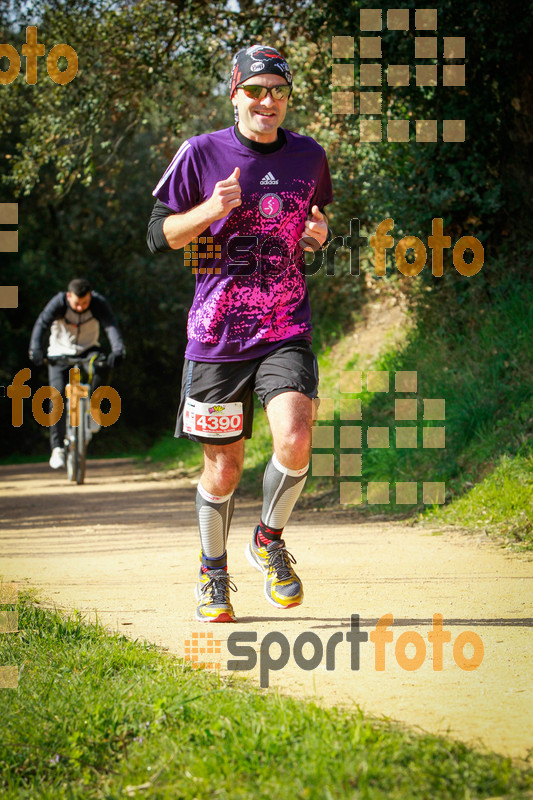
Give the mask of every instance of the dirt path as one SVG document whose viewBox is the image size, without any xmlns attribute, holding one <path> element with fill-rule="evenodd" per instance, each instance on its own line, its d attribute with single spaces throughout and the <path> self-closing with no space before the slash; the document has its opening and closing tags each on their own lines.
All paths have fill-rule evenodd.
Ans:
<svg viewBox="0 0 533 800">
<path fill-rule="evenodd" d="M 287 665 L 269 673 L 269 683 L 295 695 L 320 697 L 324 703 L 355 706 L 434 732 L 448 732 L 456 738 L 522 758 L 533 745 L 533 559 L 499 550 L 484 539 L 447 532 L 441 535 L 396 523 L 358 522 L 346 514 L 297 512 L 286 532 L 289 549 L 296 554 L 307 597 L 300 608 L 278 613 L 263 597 L 261 576 L 250 568 L 244 556 L 245 546 L 260 509 L 257 502 L 239 498 L 229 541 L 230 570 L 239 592 L 232 596 L 238 620 L 235 625 L 206 626 L 194 622 L 194 586 L 199 550 L 193 502 L 195 490 L 191 480 L 155 480 L 126 461 L 95 461 L 88 464 L 87 484 L 79 488 L 68 484 L 64 475 L 51 472 L 46 465 L 0 467 L 1 526 L 0 531 L 0 575 L 7 580 L 37 587 L 41 597 L 64 608 L 95 612 L 109 628 L 152 641 L 181 656 L 194 633 L 211 633 L 222 642 L 220 659 L 223 669 L 230 657 L 225 644 L 229 633 L 257 632 L 256 647 L 264 670 L 268 653 L 263 637 L 274 630 L 287 637 L 291 650 Z M 361 631 L 370 634 L 381 615 L 394 614 L 393 642 L 385 645 L 385 671 L 376 671 L 372 641 L 361 644 L 360 670 L 351 670 L 349 643 L 344 638 L 336 647 L 335 670 L 326 670 L 326 645 L 332 634 L 347 634 L 352 614 L 360 614 Z M 467 672 L 455 664 L 452 644 L 463 631 L 474 631 L 483 641 L 484 657 L 479 668 Z M 424 663 L 415 671 L 406 671 L 396 662 L 395 649 L 401 633 L 419 632 L 428 647 Z M 324 646 L 324 656 L 313 671 L 304 671 L 294 660 L 293 643 L 305 631 L 318 635 Z M 451 643 L 443 645 L 443 671 L 434 671 L 428 635 L 435 612 L 444 615 L 444 629 L 451 631 Z M 320 656 L 316 639 L 302 649 L 302 657 Z M 269 646 L 273 662 L 281 653 L 277 644 Z M 410 659 L 416 650 L 411 643 L 404 652 Z M 464 657 L 470 657 L 474 648 L 466 644 Z M 258 667 L 243 674 L 259 677 Z"/>
</svg>

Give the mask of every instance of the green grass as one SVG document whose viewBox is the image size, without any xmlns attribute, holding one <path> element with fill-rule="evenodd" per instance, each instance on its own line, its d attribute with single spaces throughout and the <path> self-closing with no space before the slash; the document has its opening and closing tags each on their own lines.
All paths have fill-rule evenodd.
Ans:
<svg viewBox="0 0 533 800">
<path fill-rule="evenodd" d="M 448 506 L 434 510 L 428 515 L 429 521 L 437 521 L 490 531 L 494 535 L 499 535 L 512 542 L 520 549 L 533 549 L 533 455 L 518 455 L 513 458 L 505 455 L 501 457 L 495 469 L 483 480 L 464 495 Z"/>
<path fill-rule="evenodd" d="M 166 469 L 182 469 L 185 471 L 200 469 L 202 464 L 202 450 L 199 444 L 187 439 L 177 439 L 171 434 L 165 434 L 154 443 L 149 450 L 147 455 L 154 464 Z"/>
<path fill-rule="evenodd" d="M 0 691 L 2 734 L 0 741 L 0 787 L 2 798 L 52 799 L 81 798 L 113 800 L 130 796 L 187 800 L 208 797 L 231 800 L 250 798 L 334 799 L 339 798 L 410 800 L 430 798 L 518 798 L 533 787 L 533 770 L 498 755 L 471 750 L 462 744 L 431 735 L 420 735 L 385 722 L 366 718 L 358 711 L 331 710 L 256 689 L 242 679 L 220 679 L 216 674 L 195 670 L 148 645 L 105 633 L 101 627 L 85 624 L 79 615 L 68 618 L 40 607 L 23 595 L 19 603 L 19 631 L 0 637 L 0 663 L 19 665 L 19 689 Z"/>
<path fill-rule="evenodd" d="M 14 454 L 0 458 L 0 466 L 33 463 L 40 463 L 46 460 L 50 457 L 50 453 L 45 450 L 43 455 L 28 455 Z"/>
</svg>

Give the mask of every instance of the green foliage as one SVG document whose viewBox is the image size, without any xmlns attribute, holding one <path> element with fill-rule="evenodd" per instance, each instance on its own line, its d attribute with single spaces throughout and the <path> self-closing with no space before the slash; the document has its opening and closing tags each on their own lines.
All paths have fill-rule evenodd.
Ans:
<svg viewBox="0 0 533 800">
<path fill-rule="evenodd" d="M 188 439 L 176 439 L 171 434 L 166 434 L 158 439 L 152 446 L 149 451 L 148 456 L 155 465 L 168 469 L 199 470 L 203 461 L 201 445 Z"/>
<path fill-rule="evenodd" d="M 113 304 L 125 333 L 129 358 L 112 379 L 123 400 L 123 414 L 113 433 L 127 446 L 137 447 L 139 431 L 149 439 L 172 427 L 177 401 L 187 311 L 193 288 L 192 276 L 184 273 L 181 253 L 150 257 L 145 244 L 146 223 L 152 204 L 151 190 L 184 137 L 231 124 L 232 116 L 226 86 L 231 53 L 243 45 L 266 40 L 287 54 L 296 79 L 287 125 L 314 137 L 327 149 L 336 199 L 329 215 L 332 234 L 347 237 L 351 218 L 358 218 L 366 235 L 384 217 L 394 218 L 394 235 L 415 234 L 427 243 L 433 217 L 442 217 L 453 244 L 462 235 L 478 236 L 485 248 L 484 270 L 471 281 L 456 274 L 446 253 L 444 278 L 432 279 L 428 265 L 416 283 L 439 297 L 442 317 L 475 302 L 490 303 L 505 271 L 520 282 L 532 212 L 527 168 L 531 161 L 532 106 L 526 83 L 533 15 L 517 0 L 438 2 L 438 36 L 466 36 L 466 87 L 436 87 L 383 88 L 383 109 L 391 118 L 416 119 L 466 119 L 466 144 L 360 144 L 356 115 L 331 115 L 331 37 L 337 35 L 358 36 L 360 3 L 245 2 L 236 7 L 200 0 L 178 0 L 104 3 L 100 0 L 39 1 L 29 4 L 4 3 L 0 9 L 1 37 L 21 49 L 27 24 L 36 24 L 47 53 L 53 44 L 65 42 L 79 53 L 79 73 L 71 83 L 60 87 L 47 76 L 45 59 L 39 58 L 37 85 L 27 86 L 23 71 L 12 84 L 0 87 L 0 201 L 19 201 L 21 253 L 4 255 L 0 269 L 1 283 L 20 285 L 20 307 L 0 314 L 0 347 L 5 355 L 0 368 L 0 384 L 7 385 L 16 371 L 27 364 L 26 350 L 33 321 L 46 301 L 74 275 L 86 273 Z M 326 347 L 350 325 L 364 303 L 364 273 L 371 270 L 368 248 L 361 248 L 363 276 L 350 275 L 347 253 L 337 253 L 334 276 L 321 269 L 309 279 L 318 350 Z M 415 29 L 404 32 L 382 30 L 383 64 L 413 63 Z M 47 435 L 28 415 L 20 430 L 9 429 L 2 443 L 4 450 L 28 453 L 42 449 Z M 413 20 L 414 1 L 388 2 L 381 8 L 409 8 Z M 46 382 L 44 372 L 32 371 L 32 389 Z M 107 435 L 95 442 L 95 452 L 113 444 Z M 358 82 L 358 60 L 354 57 L 356 86 Z"/>
<path fill-rule="evenodd" d="M 428 34 L 414 31 L 413 20 L 414 2 L 382 3 L 384 21 L 389 8 L 410 8 L 410 31 L 381 31 L 384 74 L 389 64 L 411 64 L 410 87 L 389 88 L 385 79 L 382 86 L 383 111 L 391 119 L 411 119 L 411 143 L 362 144 L 357 141 L 358 120 L 356 115 L 331 116 L 330 68 L 331 43 L 323 34 L 355 36 L 356 45 L 359 26 L 359 7 L 368 8 L 368 3 L 352 4 L 329 2 L 311 15 L 310 26 L 319 44 L 314 59 L 309 60 L 305 72 L 314 79 L 312 95 L 328 145 L 328 151 L 335 170 L 335 188 L 342 225 L 346 226 L 347 213 L 373 222 L 391 216 L 398 231 L 426 238 L 433 217 L 444 217 L 446 232 L 453 236 L 474 235 L 483 241 L 500 242 L 519 219 L 529 228 L 531 217 L 531 193 L 527 187 L 527 167 L 531 153 L 531 138 L 526 129 L 533 112 L 531 98 L 524 86 L 523 75 L 528 73 L 528 45 L 533 24 L 531 5 L 501 0 L 489 5 L 478 0 L 468 0 L 459 6 L 451 0 L 437 2 L 439 47 L 442 35 L 466 37 L 466 87 L 443 87 L 439 76 L 439 87 L 416 87 L 414 77 L 414 38 Z M 413 141 L 415 119 L 466 119 L 467 140 L 464 144 L 450 143 L 421 144 Z M 355 58 L 355 85 L 359 84 L 359 64 Z M 443 59 L 439 50 L 439 70 Z"/>
<path fill-rule="evenodd" d="M 533 448 L 529 447 L 528 454 L 511 457 L 507 455 L 501 456 L 495 468 L 487 477 L 452 504 L 444 508 L 435 510 L 428 514 L 428 520 L 481 529 L 492 535 L 501 536 L 521 549 L 533 549 Z"/>
<path fill-rule="evenodd" d="M 3 200 L 19 200 L 21 250 L 18 255 L 8 255 L 2 266 L 2 283 L 20 285 L 19 308 L 0 316 L 0 345 L 6 356 L 0 369 L 0 383 L 7 385 L 18 370 L 27 365 L 27 350 L 32 326 L 43 305 L 74 276 L 84 274 L 110 300 L 123 330 L 128 355 L 124 364 L 113 376 L 112 383 L 123 399 L 122 414 L 112 431 L 94 442 L 93 455 L 110 448 L 138 446 L 139 431 L 148 439 L 172 424 L 179 388 L 187 313 L 193 290 L 193 276 L 183 269 L 182 252 L 152 258 L 145 243 L 147 223 L 153 203 L 151 192 L 180 142 L 174 136 L 188 121 L 183 109 L 187 99 L 194 96 L 198 113 L 210 117 L 209 125 L 216 127 L 220 103 L 208 97 L 222 72 L 220 52 L 214 45 L 221 24 L 212 26 L 210 37 L 204 37 L 205 11 L 202 3 L 183 3 L 181 7 L 123 3 L 105 7 L 100 2 L 33 4 L 30 18 L 18 20 L 20 28 L 4 34 L 20 48 L 25 23 L 38 19 L 38 39 L 46 44 L 64 42 L 77 49 L 80 72 L 70 84 L 60 87 L 48 78 L 44 63 L 40 63 L 37 85 L 27 86 L 23 73 L 0 93 L 0 119 L 4 135 L 0 143 L 0 164 L 8 166 L 0 176 Z M 42 450 L 48 433 L 32 419 L 28 402 L 22 428 L 9 428 L 2 444 L 3 452 Z M 195 50 L 184 46 L 194 40 L 196 49 L 212 53 L 211 70 L 200 88 L 196 79 Z M 32 369 L 32 391 L 47 383 L 45 370 Z"/>
</svg>

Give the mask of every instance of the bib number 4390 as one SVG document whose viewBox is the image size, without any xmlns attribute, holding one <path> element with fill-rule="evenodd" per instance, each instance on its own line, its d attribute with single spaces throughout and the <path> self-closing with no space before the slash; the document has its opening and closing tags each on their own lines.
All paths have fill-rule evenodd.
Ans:
<svg viewBox="0 0 533 800">
<path fill-rule="evenodd" d="M 238 415 L 226 416 L 214 416 L 200 415 L 196 420 L 196 427 L 204 431 L 222 431 L 220 432 L 231 431 L 232 433 L 239 432 L 242 428 L 242 416 Z"/>
<path fill-rule="evenodd" d="M 242 403 L 202 403 L 187 397 L 184 410 L 183 425 L 184 432 L 205 437 L 219 438 L 232 437 L 241 433 L 243 429 L 243 416 Z"/>
</svg>

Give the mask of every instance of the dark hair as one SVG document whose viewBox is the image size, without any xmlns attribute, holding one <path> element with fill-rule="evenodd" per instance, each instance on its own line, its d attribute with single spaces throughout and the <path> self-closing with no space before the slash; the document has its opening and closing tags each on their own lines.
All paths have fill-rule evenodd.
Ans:
<svg viewBox="0 0 533 800">
<path fill-rule="evenodd" d="M 91 286 L 87 278 L 75 278 L 77 279 L 72 279 L 68 285 L 68 291 L 76 296 L 81 298 L 88 294 L 91 290 Z"/>
</svg>

